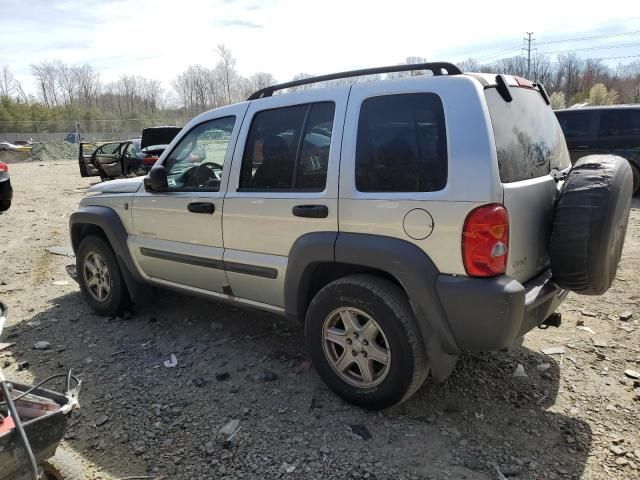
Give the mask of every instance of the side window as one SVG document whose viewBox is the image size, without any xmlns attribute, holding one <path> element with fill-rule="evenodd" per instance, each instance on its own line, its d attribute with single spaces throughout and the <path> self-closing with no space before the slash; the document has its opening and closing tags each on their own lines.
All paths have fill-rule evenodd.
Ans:
<svg viewBox="0 0 640 480">
<path fill-rule="evenodd" d="M 442 102 L 436 94 L 428 93 L 415 93 L 380 96 L 366 99 L 361 106 L 356 151 L 356 162 L 355 173 L 357 190 L 363 192 L 429 192 L 443 189 L 447 181 L 447 160 L 446 137 Z"/>
<path fill-rule="evenodd" d="M 96 151 L 96 155 L 110 155 L 117 154 L 121 143 L 108 143 L 99 147 Z"/>
<path fill-rule="evenodd" d="M 133 158 L 134 154 L 133 148 L 133 144 L 131 143 L 127 143 L 124 148 L 123 155 L 124 157 L 129 159 Z"/>
<path fill-rule="evenodd" d="M 205 122 L 196 126 L 182 139 L 165 160 L 163 164 L 167 171 L 169 191 L 220 191 L 220 181 L 226 154 L 230 139 L 235 123 L 235 117 L 231 116 Z"/>
<path fill-rule="evenodd" d="M 322 191 L 325 187 L 335 106 L 334 102 L 322 102 L 267 110 L 256 113 L 252 121 L 243 156 L 239 189 L 243 191 L 259 190 L 285 190 Z"/>
<path fill-rule="evenodd" d="M 625 136 L 640 135 L 640 110 L 632 109 L 619 109 L 617 110 L 603 110 L 602 113 L 600 131 L 600 136 Z"/>
<path fill-rule="evenodd" d="M 568 139 L 579 138 L 583 138 L 595 136 L 592 127 L 593 115 L 597 115 L 597 112 L 587 111 L 581 112 L 558 112 L 557 115 L 559 122 L 564 134 Z"/>
</svg>

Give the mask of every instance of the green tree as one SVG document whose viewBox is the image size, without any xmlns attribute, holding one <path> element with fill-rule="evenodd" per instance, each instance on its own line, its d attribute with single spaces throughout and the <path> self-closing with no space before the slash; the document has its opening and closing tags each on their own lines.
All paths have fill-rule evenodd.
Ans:
<svg viewBox="0 0 640 480">
<path fill-rule="evenodd" d="M 550 101 L 552 109 L 556 110 L 557 109 L 561 109 L 566 107 L 566 104 L 564 92 L 558 91 L 560 92 L 553 92 L 550 97 Z"/>
<path fill-rule="evenodd" d="M 589 93 L 589 101 L 591 105 L 609 105 L 613 104 L 617 101 L 618 95 L 617 91 L 613 90 L 613 89 L 609 91 L 603 83 L 597 83 L 590 88 Z"/>
</svg>

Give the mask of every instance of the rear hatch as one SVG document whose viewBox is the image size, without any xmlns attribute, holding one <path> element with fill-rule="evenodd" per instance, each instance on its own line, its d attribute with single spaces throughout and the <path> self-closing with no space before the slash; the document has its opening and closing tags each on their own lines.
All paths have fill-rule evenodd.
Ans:
<svg viewBox="0 0 640 480">
<path fill-rule="evenodd" d="M 569 171 L 570 159 L 563 133 L 553 112 L 537 89 L 525 86 L 528 82 L 509 78 L 513 85 L 508 89 L 513 101 L 508 102 L 500 94 L 497 88 L 485 88 L 485 94 L 493 128 L 500 174 L 504 195 L 503 202 L 509 214 L 509 248 L 507 274 L 521 282 L 526 282 L 548 268 L 549 264 L 548 248 L 552 216 L 555 203 L 561 184 L 554 179 L 558 171 Z"/>
<path fill-rule="evenodd" d="M 141 135 L 140 148 L 144 149 L 151 146 L 170 144 L 177 134 L 181 131 L 181 127 L 165 126 L 160 126 L 156 127 L 151 127 L 143 129 Z"/>
</svg>

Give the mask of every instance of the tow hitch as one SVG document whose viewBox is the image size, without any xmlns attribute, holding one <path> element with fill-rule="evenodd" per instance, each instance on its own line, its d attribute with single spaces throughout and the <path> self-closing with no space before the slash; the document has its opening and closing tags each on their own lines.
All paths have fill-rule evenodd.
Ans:
<svg viewBox="0 0 640 480">
<path fill-rule="evenodd" d="M 541 329 L 546 329 L 551 326 L 556 328 L 560 327 L 562 320 L 562 315 L 559 313 L 555 312 L 550 315 L 544 322 L 537 327 Z"/>
</svg>

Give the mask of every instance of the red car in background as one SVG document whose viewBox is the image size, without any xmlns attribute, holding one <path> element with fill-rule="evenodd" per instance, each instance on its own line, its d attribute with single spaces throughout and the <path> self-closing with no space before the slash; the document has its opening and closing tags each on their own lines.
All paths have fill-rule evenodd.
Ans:
<svg viewBox="0 0 640 480">
<path fill-rule="evenodd" d="M 10 181 L 8 164 L 0 162 L 0 212 L 6 211 L 10 208 L 12 200 L 13 194 L 12 187 Z"/>
</svg>

